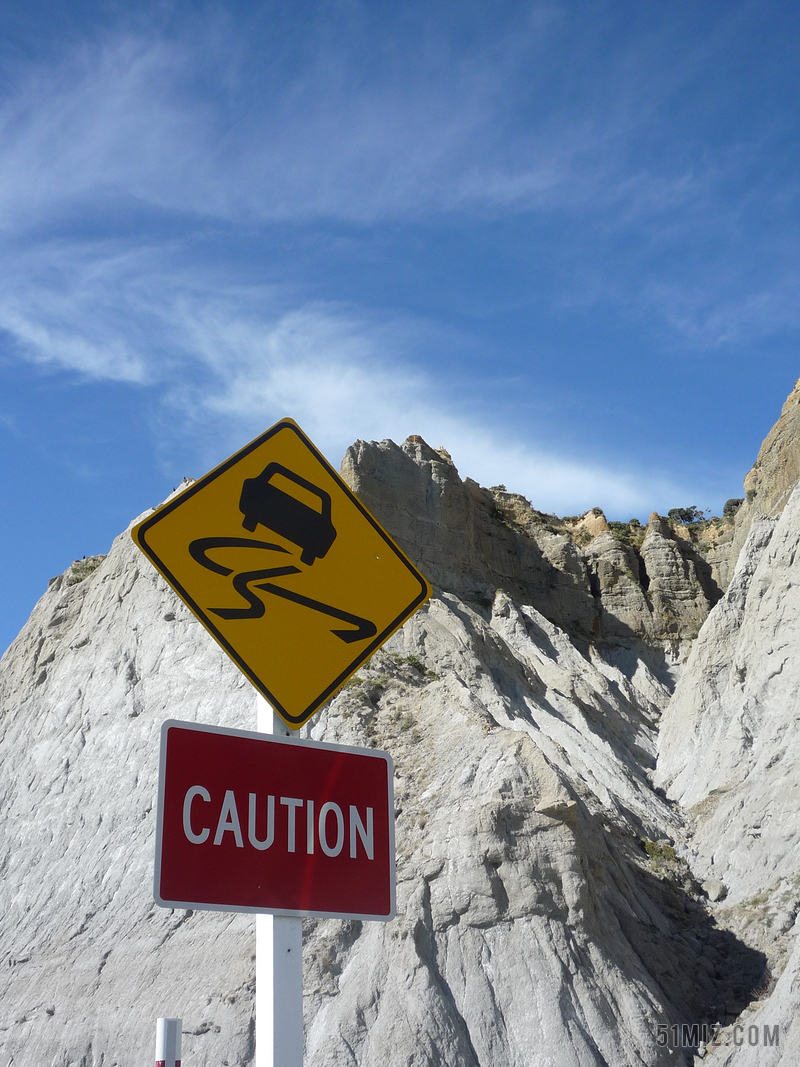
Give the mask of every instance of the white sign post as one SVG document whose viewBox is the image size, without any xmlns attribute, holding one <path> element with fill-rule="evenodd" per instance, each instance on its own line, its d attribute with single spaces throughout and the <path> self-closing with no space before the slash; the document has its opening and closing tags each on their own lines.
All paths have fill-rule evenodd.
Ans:
<svg viewBox="0 0 800 1067">
<path fill-rule="evenodd" d="M 302 918 L 256 914 L 255 1067 L 302 1067 L 303 1053 Z M 257 728 L 260 732 L 300 740 L 299 735 L 294 734 L 259 693 L 256 698 Z"/>
<path fill-rule="evenodd" d="M 156 1040 L 155 1067 L 181 1067 L 181 1032 L 182 1020 L 178 1018 L 159 1018 L 157 1021 Z"/>
</svg>

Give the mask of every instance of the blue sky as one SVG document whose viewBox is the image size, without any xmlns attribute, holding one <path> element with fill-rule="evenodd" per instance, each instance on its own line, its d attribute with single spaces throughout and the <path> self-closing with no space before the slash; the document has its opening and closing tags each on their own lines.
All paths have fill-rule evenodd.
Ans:
<svg viewBox="0 0 800 1067">
<path fill-rule="evenodd" d="M 462 474 L 524 492 L 538 508 L 567 514 L 599 505 L 617 519 L 690 504 L 717 511 L 734 494 L 799 373 L 798 6 L 794 4 L 432 2 L 158 3 L 5 3 L 0 12 L 0 439 L 4 455 L 0 648 L 10 642 L 51 577 L 81 555 L 102 552 L 135 515 L 164 498 L 184 475 L 198 476 L 285 414 L 295 418 L 336 465 L 352 440 L 419 435 L 450 450 Z"/>
</svg>

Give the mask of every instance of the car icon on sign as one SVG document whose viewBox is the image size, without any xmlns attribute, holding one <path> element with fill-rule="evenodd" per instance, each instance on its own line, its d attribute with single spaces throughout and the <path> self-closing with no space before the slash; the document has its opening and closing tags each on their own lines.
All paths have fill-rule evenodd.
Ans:
<svg viewBox="0 0 800 1067">
<path fill-rule="evenodd" d="M 329 494 L 280 464 L 272 462 L 258 476 L 244 481 L 239 506 L 244 517 L 242 526 L 252 533 L 259 523 L 301 548 L 301 562 L 309 565 L 325 556 L 336 537 L 336 531 L 331 521 L 331 499 Z M 310 494 L 319 501 L 319 510 L 274 483 L 277 475 L 278 481 L 287 480 L 305 491 L 304 496 Z"/>
</svg>

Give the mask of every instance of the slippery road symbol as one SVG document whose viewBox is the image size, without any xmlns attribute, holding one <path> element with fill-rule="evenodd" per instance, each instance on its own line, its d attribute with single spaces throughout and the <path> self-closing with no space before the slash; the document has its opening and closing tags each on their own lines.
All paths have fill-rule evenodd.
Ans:
<svg viewBox="0 0 800 1067">
<path fill-rule="evenodd" d="M 270 463 L 258 477 L 244 480 L 239 507 L 244 517 L 242 526 L 253 533 L 259 523 L 295 544 L 301 549 L 300 562 L 309 565 L 325 556 L 336 538 L 336 531 L 331 521 L 331 498 L 326 492 L 278 463 Z M 305 596 L 285 587 L 266 580 L 301 573 L 301 568 L 288 563 L 284 565 L 237 572 L 232 580 L 233 588 L 247 603 L 247 607 L 223 607 L 207 609 L 222 619 L 257 619 L 265 614 L 265 603 L 255 590 L 278 596 L 345 623 L 356 629 L 333 629 L 332 633 L 346 643 L 365 640 L 377 634 L 376 626 L 371 621 Z M 234 573 L 233 569 L 210 558 L 207 553 L 215 549 L 246 548 L 289 554 L 287 549 L 277 544 L 252 538 L 228 537 L 206 537 L 192 540 L 188 550 L 195 561 L 208 570 L 226 576 Z M 320 503 L 319 512 L 295 496 L 286 492 L 273 482 L 276 475 L 297 486 Z"/>
<path fill-rule="evenodd" d="M 428 582 L 293 420 L 284 418 L 140 521 L 130 532 L 135 543 L 216 642 L 291 728 L 300 728 L 344 683 L 432 594 Z"/>
</svg>

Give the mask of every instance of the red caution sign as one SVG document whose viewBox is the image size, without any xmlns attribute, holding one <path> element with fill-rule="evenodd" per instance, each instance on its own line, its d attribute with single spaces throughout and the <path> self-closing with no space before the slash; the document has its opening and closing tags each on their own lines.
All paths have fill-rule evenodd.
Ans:
<svg viewBox="0 0 800 1067">
<path fill-rule="evenodd" d="M 379 920 L 391 920 L 395 910 L 394 821 L 391 757 L 384 752 L 289 739 L 170 720 L 162 728 L 154 897 L 158 905 L 172 907 Z"/>
</svg>

